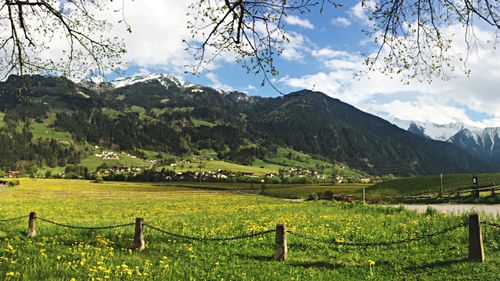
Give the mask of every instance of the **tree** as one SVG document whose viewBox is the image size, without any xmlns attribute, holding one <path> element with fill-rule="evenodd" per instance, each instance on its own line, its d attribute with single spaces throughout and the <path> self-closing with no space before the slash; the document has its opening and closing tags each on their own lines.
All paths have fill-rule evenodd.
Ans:
<svg viewBox="0 0 500 281">
<path fill-rule="evenodd" d="M 21 75 L 35 73 L 55 74 L 69 76 L 79 76 L 91 73 L 102 74 L 107 70 L 114 69 L 125 51 L 123 43 L 117 38 L 111 38 L 105 33 L 110 29 L 110 24 L 107 20 L 99 19 L 95 16 L 105 8 L 106 0 L 0 0 L 0 25 L 2 29 L 0 33 L 0 75 L 5 77 L 11 74 L 17 74 Z M 61 42 L 56 51 L 53 42 Z M 58 52 L 55 56 L 53 52 Z"/>
<path fill-rule="evenodd" d="M 366 30 L 366 35 L 374 40 L 378 46 L 378 50 L 366 59 L 367 70 L 379 70 L 387 74 L 403 74 L 405 78 L 430 79 L 437 77 L 446 78 L 449 71 L 455 70 L 455 59 L 466 61 L 468 54 L 477 38 L 474 34 L 474 27 L 478 25 L 490 26 L 497 34 L 500 29 L 500 5 L 498 1 L 486 0 L 362 0 L 361 2 L 372 26 Z M 275 64 L 275 57 L 279 56 L 288 40 L 284 18 L 292 14 L 302 14 L 310 12 L 314 8 L 319 8 L 321 12 L 328 6 L 335 8 L 342 7 L 341 3 L 322 0 L 313 1 L 303 0 L 288 1 L 284 0 L 228 0 L 222 1 L 196 0 L 191 6 L 190 20 L 188 26 L 194 39 L 198 39 L 198 44 L 188 44 L 188 49 L 193 51 L 197 62 L 194 66 L 195 73 L 221 55 L 234 54 L 241 65 L 249 72 L 263 75 L 263 83 L 270 82 L 270 77 L 280 74 Z M 464 39 L 467 45 L 467 53 L 465 57 L 456 58 L 450 47 L 452 42 L 449 34 L 444 33 L 442 29 L 457 24 L 464 26 Z"/>
<path fill-rule="evenodd" d="M 122 41 L 109 35 L 110 22 L 99 13 L 113 0 L 0 0 L 0 77 L 15 73 L 20 75 L 32 73 L 58 74 L 68 76 L 82 76 L 90 73 L 99 74 L 115 69 L 125 49 Z M 366 59 L 367 70 L 379 70 L 388 74 L 400 73 L 409 78 L 430 78 L 436 76 L 446 77 L 447 72 L 455 70 L 455 59 L 466 61 L 468 52 L 473 48 L 476 37 L 474 31 L 475 26 L 486 26 L 498 33 L 500 29 L 500 5 L 498 1 L 487 0 L 360 0 L 372 26 L 366 30 L 366 35 L 378 44 L 378 50 Z M 238 62 L 249 72 L 263 75 L 263 83 L 270 82 L 270 78 L 279 74 L 274 59 L 280 55 L 289 39 L 284 20 L 288 15 L 308 13 L 314 9 L 340 8 L 342 3 L 331 0 L 226 0 L 222 1 L 208 0 L 191 0 L 188 27 L 191 31 L 193 40 L 186 41 L 188 50 L 192 51 L 197 62 L 192 67 L 193 72 L 199 72 L 219 56 L 233 54 Z M 456 24 L 463 26 L 467 52 L 464 57 L 456 58 L 451 48 L 451 36 L 442 30 Z M 51 44 L 55 41 L 65 42 L 60 49 L 55 50 Z M 122 15 L 122 23 L 131 30 Z"/>
</svg>

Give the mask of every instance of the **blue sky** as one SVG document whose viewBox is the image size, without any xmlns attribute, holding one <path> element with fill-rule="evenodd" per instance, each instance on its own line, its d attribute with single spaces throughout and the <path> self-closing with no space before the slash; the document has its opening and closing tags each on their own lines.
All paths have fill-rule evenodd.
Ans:
<svg viewBox="0 0 500 281">
<path fill-rule="evenodd" d="M 436 78 L 432 83 L 413 81 L 408 85 L 403 85 L 398 77 L 388 77 L 375 71 L 367 77 L 353 78 L 362 68 L 362 62 L 366 55 L 373 53 L 377 46 L 373 43 L 367 43 L 368 39 L 361 30 L 368 27 L 368 20 L 359 1 L 344 1 L 341 8 L 328 8 L 321 15 L 318 8 L 307 14 L 290 15 L 286 29 L 291 40 L 277 63 L 280 74 L 273 82 L 282 92 L 286 93 L 305 88 L 317 90 L 389 120 L 394 118 L 441 123 L 460 122 L 479 127 L 500 126 L 500 110 L 496 109 L 500 101 L 500 55 L 489 44 L 479 45 L 470 56 L 468 66 L 472 72 L 469 78 L 457 71 L 455 78 L 446 81 Z M 184 1 L 164 0 L 143 1 L 125 1 L 125 16 L 132 29 L 132 34 L 125 32 L 125 26 L 116 26 L 113 32 L 124 38 L 128 51 L 124 57 L 126 76 L 162 72 L 172 74 L 184 80 L 227 90 L 238 90 L 248 94 L 268 97 L 277 96 L 277 92 L 267 86 L 261 87 L 262 76 L 249 74 L 229 57 L 223 57 L 210 66 L 209 70 L 194 76 L 184 73 L 184 66 L 192 61 L 192 56 L 185 52 L 182 40 L 190 37 L 186 25 L 189 0 Z M 459 36 L 464 30 L 459 26 L 450 26 L 445 32 Z M 494 38 L 494 33 L 478 28 L 479 37 L 487 39 Z M 452 44 L 458 50 L 464 47 L 463 39 Z"/>
</svg>

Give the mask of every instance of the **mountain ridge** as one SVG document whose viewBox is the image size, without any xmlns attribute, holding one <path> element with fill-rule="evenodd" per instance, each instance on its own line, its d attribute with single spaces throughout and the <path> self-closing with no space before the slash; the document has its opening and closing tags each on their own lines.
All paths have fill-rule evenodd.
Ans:
<svg viewBox="0 0 500 281">
<path fill-rule="evenodd" d="M 226 92 L 199 85 L 195 85 L 171 79 L 169 75 L 152 75 L 129 80 L 119 80 L 119 87 L 114 87 L 113 83 L 103 84 L 99 91 L 85 83 L 76 84 L 64 78 L 36 76 L 24 77 L 26 92 L 31 99 L 29 103 L 15 102 L 15 90 L 20 86 L 19 79 L 10 79 L 0 84 L 0 101 L 10 100 L 11 109 L 5 103 L 1 109 L 7 113 L 5 118 L 25 122 L 49 122 L 51 129 L 70 133 L 76 143 L 88 143 L 125 150 L 148 149 L 180 155 L 204 149 L 211 149 L 216 152 L 219 158 L 241 163 L 250 163 L 254 158 L 264 159 L 273 155 L 280 145 L 315 155 L 320 155 L 330 161 L 346 163 L 350 166 L 375 174 L 398 174 L 402 175 L 427 174 L 443 172 L 488 171 L 491 167 L 452 144 L 421 138 L 396 126 L 381 118 L 359 110 L 353 106 L 320 92 L 302 90 L 275 98 L 253 97 L 240 92 Z"/>
</svg>

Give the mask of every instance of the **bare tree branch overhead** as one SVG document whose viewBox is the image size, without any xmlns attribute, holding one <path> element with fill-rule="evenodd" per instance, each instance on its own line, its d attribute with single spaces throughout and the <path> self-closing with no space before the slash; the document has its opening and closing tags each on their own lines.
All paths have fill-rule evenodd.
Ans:
<svg viewBox="0 0 500 281">
<path fill-rule="evenodd" d="M 81 76 L 89 73 L 100 74 L 115 68 L 121 56 L 125 51 L 123 43 L 117 38 L 110 38 L 103 33 L 111 27 L 107 20 L 97 18 L 95 14 L 102 11 L 107 0 L 2 0 L 0 6 L 0 56 L 0 75 L 4 78 L 12 73 L 21 75 L 35 73 L 56 74 L 68 76 Z"/>
<path fill-rule="evenodd" d="M 190 8 L 188 27 L 194 40 L 187 42 L 189 51 L 194 51 L 196 64 L 191 65 L 193 73 L 197 73 L 211 63 L 218 57 L 224 54 L 229 53 L 235 56 L 237 61 L 249 72 L 263 75 L 263 83 L 270 82 L 270 78 L 279 74 L 275 64 L 275 58 L 282 53 L 284 44 L 289 42 L 285 28 L 284 18 L 293 13 L 303 14 L 309 12 L 314 8 L 324 9 L 327 4 L 336 7 L 343 5 L 329 0 L 315 1 L 311 0 L 291 1 L 272 0 L 268 1 L 254 1 L 238 0 L 210 1 L 200 0 L 193 3 Z"/>
<path fill-rule="evenodd" d="M 467 62 L 468 55 L 478 41 L 477 28 L 492 30 L 498 35 L 500 28 L 500 5 L 497 0 L 361 0 L 369 24 L 365 30 L 367 38 L 375 44 L 376 52 L 366 55 L 366 70 L 378 71 L 391 75 L 400 74 L 407 79 L 430 80 L 435 77 L 445 78 L 456 69 Z M 101 12 L 112 0 L 0 0 L 0 78 L 13 74 L 41 73 L 79 76 L 95 73 L 101 74 L 117 68 L 125 47 L 121 40 L 106 32 L 111 26 L 108 18 Z M 280 73 L 275 62 L 289 42 L 290 34 L 285 19 L 289 16 L 344 7 L 342 2 L 330 0 L 192 0 L 188 15 L 188 26 L 192 38 L 186 41 L 188 51 L 193 53 L 196 62 L 189 67 L 189 72 L 198 73 L 213 64 L 216 58 L 222 57 L 239 62 L 247 72 L 262 75 L 263 83 L 269 82 Z M 445 29 L 459 25 L 466 48 L 465 54 L 455 52 L 452 48 L 452 35 Z M 123 15 L 121 22 L 128 26 Z"/>
<path fill-rule="evenodd" d="M 500 10 L 498 1 L 478 0 L 419 0 L 415 1 L 397 0 L 363 0 L 361 2 L 369 21 L 369 27 L 364 30 L 369 39 L 373 39 L 378 47 L 377 51 L 366 58 L 367 70 L 376 70 L 388 74 L 403 74 L 405 80 L 431 80 L 435 77 L 447 78 L 449 73 L 454 71 L 457 66 L 455 60 L 466 61 L 468 53 L 473 47 L 477 39 L 474 34 L 474 27 L 481 26 L 494 29 L 497 34 L 500 29 Z M 274 59 L 281 54 L 288 41 L 287 29 L 283 19 L 289 15 L 309 13 L 314 9 L 340 8 L 343 4 L 339 2 L 298 0 L 294 1 L 278 0 L 229 0 L 221 1 L 197 0 L 191 6 L 189 26 L 193 40 L 187 42 L 189 51 L 194 51 L 196 63 L 191 70 L 196 73 L 211 63 L 219 56 L 234 55 L 239 63 L 249 72 L 263 75 L 263 83 L 279 73 Z M 467 46 L 467 52 L 463 58 L 451 50 L 452 39 L 443 30 L 457 24 L 464 28 L 464 40 Z"/>
</svg>

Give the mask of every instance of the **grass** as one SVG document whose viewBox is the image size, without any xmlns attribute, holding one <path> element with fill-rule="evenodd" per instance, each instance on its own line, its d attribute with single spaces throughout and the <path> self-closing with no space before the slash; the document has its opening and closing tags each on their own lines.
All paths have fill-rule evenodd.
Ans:
<svg viewBox="0 0 500 281">
<path fill-rule="evenodd" d="M 154 117 L 158 118 L 163 114 L 169 111 L 165 108 L 161 109 L 157 108 L 154 108 L 150 110 L 150 115 Z"/>
<path fill-rule="evenodd" d="M 305 185 L 291 185 L 290 187 L 286 185 L 283 187 L 271 187 L 265 189 L 265 195 L 282 198 L 298 199 L 303 198 L 307 198 L 309 194 L 316 193 L 322 193 L 327 191 L 331 191 L 334 195 L 347 195 L 360 197 L 362 193 L 362 189 L 369 187 L 369 184 L 339 184 L 335 185 L 327 184 L 307 184 Z"/>
<path fill-rule="evenodd" d="M 322 160 L 316 159 L 309 155 L 301 152 L 296 151 L 292 149 L 283 147 L 278 147 L 277 150 L 276 156 L 270 159 L 275 163 L 279 163 L 285 165 L 296 167 L 309 168 L 314 168 L 316 165 L 323 166 L 326 168 L 330 168 L 334 166 L 330 163 Z"/>
<path fill-rule="evenodd" d="M 79 162 L 86 167 L 91 171 L 95 171 L 96 168 L 105 162 L 109 166 L 125 166 L 144 167 L 148 167 L 152 165 L 140 158 L 133 158 L 129 156 L 125 155 L 121 153 L 117 153 L 119 160 L 104 160 L 94 155 L 96 152 L 92 155 L 90 155 L 83 159 Z"/>
<path fill-rule="evenodd" d="M 5 113 L 1 112 L 0 113 L 0 128 L 3 128 L 5 125 L 4 116 L 5 118 Z"/>
<path fill-rule="evenodd" d="M 30 130 L 33 135 L 34 140 L 35 139 L 39 138 L 50 139 L 55 139 L 59 141 L 71 142 L 73 140 L 71 134 L 68 132 L 57 131 L 53 128 L 48 127 L 46 124 L 42 123 L 34 123 L 30 125 Z"/>
<path fill-rule="evenodd" d="M 161 155 L 161 157 L 165 159 L 172 158 L 175 156 L 171 154 L 166 152 L 162 152 L 149 150 L 143 149 L 136 149 L 139 151 L 143 153 L 144 153 L 145 157 L 149 159 L 156 159 L 159 154 Z"/>
<path fill-rule="evenodd" d="M 110 108 L 103 108 L 102 111 L 103 114 L 110 118 L 114 120 L 118 118 L 121 114 L 120 112 L 114 109 Z"/>
<path fill-rule="evenodd" d="M 192 122 L 195 127 L 202 127 L 200 126 L 213 127 L 217 125 L 217 124 L 205 120 L 192 118 Z"/>
<path fill-rule="evenodd" d="M 279 168 L 283 166 L 268 163 L 264 165 L 254 166 L 256 165 L 249 166 L 228 162 L 221 160 L 205 160 L 201 162 L 201 171 L 215 171 L 219 169 L 228 170 L 228 171 L 237 172 L 253 173 L 256 175 L 262 175 L 272 173 L 277 173 Z M 175 167 L 175 171 L 181 172 L 182 171 L 198 171 L 200 166 L 200 162 L 192 162 L 188 163 L 176 162 L 177 166 Z M 165 168 L 173 169 L 169 166 Z"/>
<path fill-rule="evenodd" d="M 130 107 L 125 110 L 126 113 L 136 113 L 138 114 L 140 119 L 143 120 L 145 119 L 147 115 L 146 113 L 146 109 L 142 107 L 133 105 L 135 106 L 133 106 Z"/>
<path fill-rule="evenodd" d="M 145 229 L 146 251 L 138 253 L 130 250 L 133 236 L 133 226 L 109 230 L 93 231 L 68 229 L 54 226 L 39 220 L 37 224 L 38 236 L 33 239 L 26 238 L 26 220 L 2 224 L 2 234 L 0 240 L 0 280 L 151 280 L 395 280 L 496 280 L 500 264 L 500 235 L 488 226 L 483 228 L 486 257 L 485 264 L 467 262 L 467 232 L 465 227 L 434 238 L 393 247 L 354 248 L 311 242 L 289 234 L 289 259 L 285 262 L 273 261 L 274 233 L 258 238 L 224 242 L 184 241 Z M 279 223 L 286 223 L 287 229 L 323 239 L 332 238 L 354 242 L 399 240 L 437 231 L 462 222 L 465 218 L 435 213 L 419 214 L 402 209 L 329 202 L 289 202 L 261 196 L 241 195 L 218 191 L 204 191 L 180 187 L 145 184 L 119 183 L 92 184 L 87 181 L 63 180 L 37 180 L 21 179 L 21 186 L 0 192 L 0 218 L 16 217 L 37 210 L 37 216 L 64 223 L 85 226 L 99 226 L 134 222 L 134 217 L 143 217 L 146 223 L 180 234 L 206 237 L 225 237 L 272 229 Z"/>
<path fill-rule="evenodd" d="M 439 193 L 441 182 L 440 175 L 434 175 L 430 176 L 422 176 L 403 178 L 397 179 L 376 184 L 371 187 L 366 192 L 371 195 L 400 196 L 427 193 Z M 457 190 L 470 189 L 472 181 L 472 174 L 445 174 L 443 177 L 443 189 L 445 193 L 452 192 Z M 482 186 L 490 185 L 494 183 L 500 184 L 500 173 L 483 173 L 478 175 L 477 173 L 479 185 Z"/>
<path fill-rule="evenodd" d="M 289 148 L 283 147 L 278 147 L 277 152 L 275 157 L 269 159 L 270 162 L 285 166 L 292 167 L 298 167 L 308 169 L 315 169 L 318 167 L 324 167 L 324 174 L 328 175 L 332 174 L 334 169 L 336 170 L 336 174 L 345 176 L 350 177 L 361 177 L 366 175 L 363 172 L 352 169 L 344 165 L 339 165 L 341 164 L 334 165 L 331 163 L 314 157 L 308 154 L 303 153 Z"/>
</svg>

